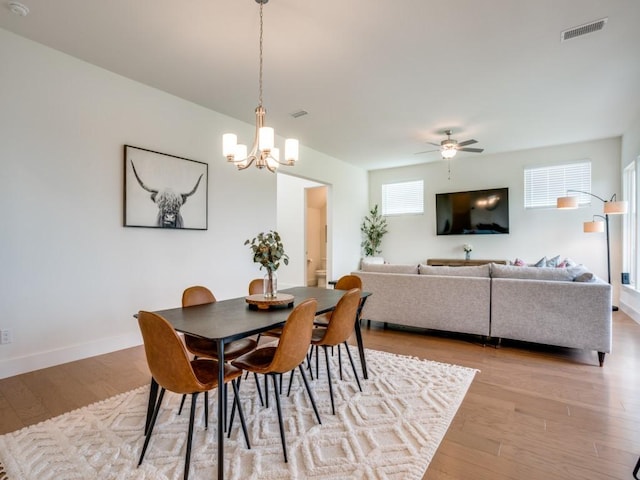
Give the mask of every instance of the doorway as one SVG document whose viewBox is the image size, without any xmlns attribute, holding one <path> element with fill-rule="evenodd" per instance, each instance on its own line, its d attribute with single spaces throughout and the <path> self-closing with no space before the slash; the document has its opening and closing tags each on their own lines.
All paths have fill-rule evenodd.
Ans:
<svg viewBox="0 0 640 480">
<path fill-rule="evenodd" d="M 305 199 L 306 211 L 305 217 L 306 243 L 305 247 L 306 255 L 306 267 L 305 276 L 307 286 L 327 287 L 327 186 L 312 187 L 305 188 Z"/>
</svg>

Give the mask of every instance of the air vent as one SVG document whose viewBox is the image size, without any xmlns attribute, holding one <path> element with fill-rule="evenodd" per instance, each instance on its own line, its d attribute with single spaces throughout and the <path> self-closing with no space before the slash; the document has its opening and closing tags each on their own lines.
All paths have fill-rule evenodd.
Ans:
<svg viewBox="0 0 640 480">
<path fill-rule="evenodd" d="M 304 110 L 299 110 L 295 112 L 292 112 L 290 115 L 294 118 L 298 118 L 308 114 L 308 112 Z"/>
<path fill-rule="evenodd" d="M 607 22 L 608 18 L 605 18 L 566 30 L 561 33 L 561 42 L 602 30 Z"/>
</svg>

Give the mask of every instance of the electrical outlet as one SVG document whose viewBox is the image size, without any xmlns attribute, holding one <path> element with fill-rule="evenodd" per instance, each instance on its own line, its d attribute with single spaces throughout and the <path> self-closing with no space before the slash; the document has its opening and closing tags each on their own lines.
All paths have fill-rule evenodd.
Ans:
<svg viewBox="0 0 640 480">
<path fill-rule="evenodd" d="M 8 344 L 12 343 L 12 334 L 11 330 L 5 329 L 1 330 L 0 331 L 0 344 Z"/>
</svg>

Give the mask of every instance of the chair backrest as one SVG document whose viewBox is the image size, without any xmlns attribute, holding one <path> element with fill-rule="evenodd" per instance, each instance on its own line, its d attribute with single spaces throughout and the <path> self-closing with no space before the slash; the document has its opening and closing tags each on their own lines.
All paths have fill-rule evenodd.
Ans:
<svg viewBox="0 0 640 480">
<path fill-rule="evenodd" d="M 197 391 L 204 391 L 209 389 L 199 382 L 194 372 L 185 347 L 177 333 L 168 321 L 161 316 L 150 312 L 140 311 L 138 315 L 138 322 L 142 334 L 147 361 L 151 374 L 160 386 L 170 391 L 181 394 L 193 393 Z"/>
<path fill-rule="evenodd" d="M 249 291 L 249 295 L 259 294 L 263 293 L 263 286 L 264 280 L 260 278 L 257 278 L 252 280 L 249 284 L 248 291 Z"/>
<path fill-rule="evenodd" d="M 182 297 L 182 307 L 200 305 L 216 302 L 216 299 L 212 292 L 207 288 L 203 286 L 191 286 L 184 290 Z"/>
<path fill-rule="evenodd" d="M 297 305 L 289 315 L 282 332 L 270 368 L 271 372 L 285 373 L 295 368 L 303 362 L 309 349 L 313 328 L 313 323 L 317 307 L 317 301 L 314 297 L 305 300 Z"/>
<path fill-rule="evenodd" d="M 362 289 L 362 281 L 360 277 L 355 275 L 346 275 L 341 277 L 340 277 L 336 283 L 334 288 L 340 290 L 350 290 L 354 288 Z"/>
<path fill-rule="evenodd" d="M 325 335 L 322 340 L 322 344 L 327 345 L 339 345 L 347 340 L 354 330 L 357 311 L 360 302 L 361 290 L 357 288 L 354 288 L 345 293 L 341 298 L 332 313 L 331 320 L 328 324 Z"/>
</svg>

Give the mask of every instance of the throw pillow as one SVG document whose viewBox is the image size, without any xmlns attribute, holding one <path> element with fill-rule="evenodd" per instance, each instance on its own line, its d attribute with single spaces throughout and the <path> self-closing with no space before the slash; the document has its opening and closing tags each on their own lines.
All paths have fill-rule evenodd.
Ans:
<svg viewBox="0 0 640 480">
<path fill-rule="evenodd" d="M 522 259 L 518 258 L 517 258 L 513 261 L 512 265 L 515 266 L 526 266 L 526 264 Z"/>
<path fill-rule="evenodd" d="M 546 261 L 546 267 L 550 267 L 554 268 L 557 267 L 560 262 L 560 256 L 558 255 Z"/>
<path fill-rule="evenodd" d="M 546 265 L 547 260 L 546 255 L 539 260 L 539 261 L 532 265 L 535 267 L 545 267 Z"/>
<path fill-rule="evenodd" d="M 585 282 L 583 283 L 595 282 L 595 278 L 592 272 L 585 272 L 575 277 L 573 281 L 576 282 Z"/>
</svg>

